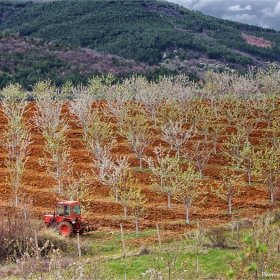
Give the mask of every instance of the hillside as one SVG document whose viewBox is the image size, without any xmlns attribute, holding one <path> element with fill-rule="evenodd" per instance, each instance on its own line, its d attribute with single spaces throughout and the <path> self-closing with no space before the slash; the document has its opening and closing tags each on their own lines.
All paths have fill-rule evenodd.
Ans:
<svg viewBox="0 0 280 280">
<path fill-rule="evenodd" d="M 206 71 L 210 69 L 216 69 L 220 71 L 228 69 L 246 70 L 248 66 L 264 67 L 267 62 L 278 62 L 280 58 L 279 44 L 280 40 L 280 33 L 273 30 L 215 18 L 196 11 L 192 11 L 172 3 L 153 1 L 90 1 L 86 0 L 74 1 L 65 1 L 35 2 L 17 1 L 4 1 L 0 3 L 0 32 L 18 33 L 21 37 L 40 38 L 47 42 L 53 42 L 77 48 L 92 49 L 105 55 L 109 54 L 153 66 L 159 66 L 181 72 L 190 72 L 203 78 Z M 113 59 L 113 68 L 119 68 L 119 61 Z M 140 69 L 132 68 L 131 72 L 141 72 Z"/>
<path fill-rule="evenodd" d="M 86 84 L 89 78 L 95 75 L 100 75 L 108 73 L 114 74 L 116 78 L 124 77 L 133 73 L 145 74 L 146 76 L 153 75 L 156 70 L 152 67 L 144 63 L 137 63 L 133 60 L 124 59 L 115 55 L 104 55 L 93 50 L 84 48 L 73 48 L 53 42 L 49 42 L 38 39 L 34 39 L 30 37 L 21 37 L 12 34 L 8 35 L 1 35 L 0 42 L 0 88 L 7 86 L 10 82 L 15 83 L 19 83 L 25 88 L 30 90 L 34 84 L 40 80 L 50 79 L 58 86 L 64 84 L 67 80 L 71 80 L 75 85 L 80 84 Z"/>
</svg>

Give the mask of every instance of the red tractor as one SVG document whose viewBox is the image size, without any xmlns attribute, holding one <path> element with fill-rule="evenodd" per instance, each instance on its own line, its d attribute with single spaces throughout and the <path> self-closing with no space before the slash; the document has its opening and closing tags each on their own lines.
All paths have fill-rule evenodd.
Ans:
<svg viewBox="0 0 280 280">
<path fill-rule="evenodd" d="M 47 227 L 57 227 L 61 235 L 68 237 L 72 235 L 73 233 L 77 233 L 81 234 L 86 231 L 91 231 L 95 229 L 94 226 L 91 225 L 82 218 L 80 206 L 79 202 L 75 201 L 62 201 L 57 204 L 57 208 L 53 214 L 45 215 L 44 217 L 45 223 Z"/>
</svg>

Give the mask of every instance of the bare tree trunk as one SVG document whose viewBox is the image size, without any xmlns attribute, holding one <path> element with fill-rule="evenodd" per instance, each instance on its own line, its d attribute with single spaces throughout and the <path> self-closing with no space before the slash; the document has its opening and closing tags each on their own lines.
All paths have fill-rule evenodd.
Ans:
<svg viewBox="0 0 280 280">
<path fill-rule="evenodd" d="M 232 214 L 232 201 L 231 196 L 229 199 L 228 197 L 228 202 L 229 214 Z"/>
<path fill-rule="evenodd" d="M 141 172 L 142 170 L 142 155 L 140 155 L 139 160 L 139 165 L 140 167 L 139 166 Z"/>
<path fill-rule="evenodd" d="M 168 208 L 171 208 L 171 194 L 169 190 L 167 194 L 168 196 Z"/>
<path fill-rule="evenodd" d="M 186 223 L 189 224 L 189 206 L 186 205 Z"/>
<path fill-rule="evenodd" d="M 117 203 L 118 201 L 118 187 L 115 186 L 115 199 Z"/>
<path fill-rule="evenodd" d="M 275 192 L 271 191 L 270 192 L 271 203 L 274 203 L 274 193 Z"/>
<path fill-rule="evenodd" d="M 177 147 L 177 152 L 176 152 L 178 160 L 179 162 L 180 158 L 180 147 Z"/>
<path fill-rule="evenodd" d="M 217 152 L 217 142 L 215 139 L 213 143 L 214 145 L 214 153 L 216 156 Z"/>
<path fill-rule="evenodd" d="M 127 217 L 127 207 L 124 203 L 123 208 L 124 206 L 124 219 L 128 218 Z"/>
<path fill-rule="evenodd" d="M 198 164 L 199 174 L 199 178 L 202 179 L 202 168 L 200 164 Z"/>
<path fill-rule="evenodd" d="M 234 216 L 232 215 L 231 225 L 232 231 L 232 239 L 234 239 L 234 231 L 235 225 L 234 220 Z"/>
<path fill-rule="evenodd" d="M 136 229 L 136 236 L 138 236 L 139 232 L 139 226 L 138 219 L 137 217 L 135 221 Z"/>
<path fill-rule="evenodd" d="M 248 183 L 250 187 L 251 185 L 251 170 L 248 170 Z"/>
</svg>

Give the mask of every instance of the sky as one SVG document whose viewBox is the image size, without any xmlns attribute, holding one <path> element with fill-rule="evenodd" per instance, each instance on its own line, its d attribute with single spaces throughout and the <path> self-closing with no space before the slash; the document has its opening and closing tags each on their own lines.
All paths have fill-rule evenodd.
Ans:
<svg viewBox="0 0 280 280">
<path fill-rule="evenodd" d="M 196 10 L 200 11 L 205 14 L 219 18 L 232 20 L 235 21 L 263 27 L 267 28 L 271 28 L 280 31 L 280 0 L 167 0 L 170 2 L 176 3 L 187 8 L 191 10 Z"/>
</svg>

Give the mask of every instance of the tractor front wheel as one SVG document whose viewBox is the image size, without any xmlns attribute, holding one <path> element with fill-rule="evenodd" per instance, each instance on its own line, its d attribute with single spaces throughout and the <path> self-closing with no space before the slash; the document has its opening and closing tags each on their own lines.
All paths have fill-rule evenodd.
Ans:
<svg viewBox="0 0 280 280">
<path fill-rule="evenodd" d="M 73 232 L 73 228 L 72 224 L 69 224 L 71 223 L 64 221 L 66 222 L 62 222 L 59 226 L 59 232 L 62 236 L 69 237 L 71 236 Z"/>
</svg>

